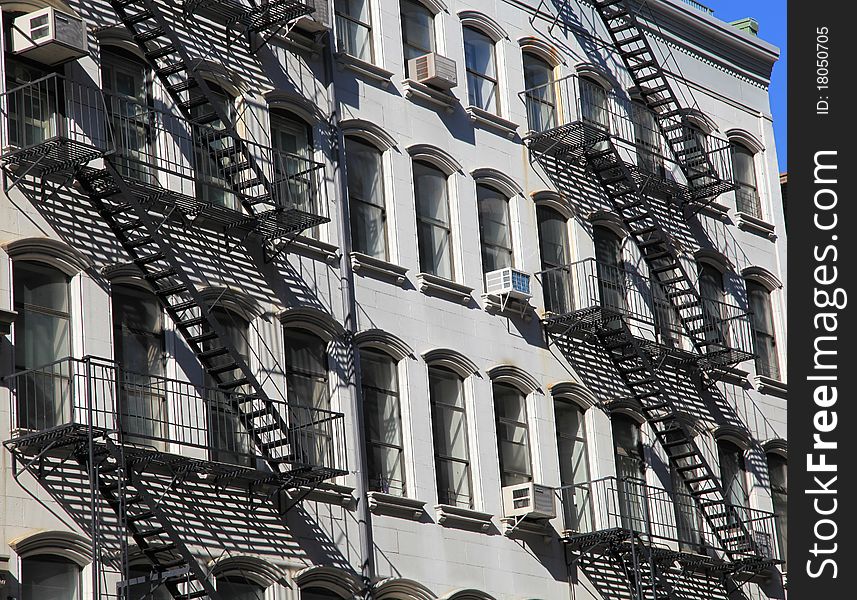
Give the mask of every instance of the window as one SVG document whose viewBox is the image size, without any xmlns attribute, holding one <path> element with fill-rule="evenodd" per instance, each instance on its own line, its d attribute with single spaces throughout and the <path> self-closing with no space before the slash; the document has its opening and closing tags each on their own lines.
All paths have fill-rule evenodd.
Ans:
<svg viewBox="0 0 857 600">
<path fill-rule="evenodd" d="M 21 559 L 21 578 L 22 600 L 81 600 L 81 569 L 76 563 L 64 557 L 45 555 L 39 555 Z"/>
<path fill-rule="evenodd" d="M 747 489 L 747 476 L 743 450 L 735 444 L 727 440 L 718 440 L 717 444 L 722 485 L 726 502 L 731 505 L 745 508 L 749 506 L 749 495 Z"/>
<path fill-rule="evenodd" d="M 736 210 L 757 218 L 762 218 L 761 203 L 757 188 L 754 153 L 743 145 L 732 142 L 731 151 L 734 179 L 738 186 L 736 190 Z"/>
<path fill-rule="evenodd" d="M 216 590 L 221 597 L 231 600 L 261 600 L 265 595 L 265 591 L 264 587 L 244 577 L 237 575 L 221 575 L 216 578 Z"/>
<path fill-rule="evenodd" d="M 661 178 L 665 177 L 665 171 L 661 145 L 661 133 L 655 115 L 643 102 L 632 102 L 631 108 L 638 166 L 647 173 Z"/>
<path fill-rule="evenodd" d="M 532 472 L 526 402 L 526 397 L 522 392 L 513 386 L 501 383 L 493 383 L 493 395 L 496 421 L 499 464 L 501 476 L 501 485 L 505 486 L 532 481 Z"/>
<path fill-rule="evenodd" d="M 56 88 L 56 79 L 46 80 L 43 85 L 29 85 L 43 79 L 48 73 L 16 61 L 12 55 L 5 56 L 8 121 L 8 141 L 13 148 L 26 148 L 38 145 L 58 134 L 59 125 L 57 117 L 58 101 Z"/>
<path fill-rule="evenodd" d="M 429 367 L 429 385 L 431 404 L 437 486 L 439 503 L 468 508 L 473 508 L 467 429 L 467 422 L 463 381 L 457 373 L 441 367 Z"/>
<path fill-rule="evenodd" d="M 40 369 L 23 376 L 17 391 L 18 427 L 37 430 L 51 428 L 66 422 L 71 419 L 69 363 L 59 361 L 70 356 L 70 314 L 69 277 L 57 269 L 40 263 L 14 261 L 13 269 L 14 310 L 18 313 L 15 323 L 15 366 L 17 371 Z"/>
<path fill-rule="evenodd" d="M 500 269 L 513 266 L 513 256 L 509 207 L 509 200 L 493 189 L 477 183 L 477 198 L 483 272 L 487 273 Z"/>
<path fill-rule="evenodd" d="M 570 274 L 567 269 L 571 261 L 569 247 L 568 224 L 567 219 L 554 209 L 543 206 L 538 206 L 537 213 L 542 275 L 542 283 L 544 290 L 546 311 L 564 315 L 572 310 L 572 299 L 570 285 Z"/>
<path fill-rule="evenodd" d="M 318 414 L 319 410 L 330 411 L 329 371 L 328 364 L 327 343 L 317 335 L 298 329 L 287 329 L 285 335 L 285 365 L 287 384 L 287 397 L 290 405 L 289 418 L 289 425 L 301 433 L 294 440 L 294 454 L 300 454 L 300 462 L 311 465 L 332 465 L 333 444 L 330 432 L 324 425 L 326 416 Z"/>
<path fill-rule="evenodd" d="M 704 339 L 708 342 L 712 342 L 707 349 L 708 352 L 716 351 L 718 346 L 727 347 L 729 340 L 728 323 L 725 319 L 726 306 L 724 302 L 725 292 L 722 273 L 712 265 L 703 263 L 699 265 L 699 274 L 698 278 L 700 295 L 702 300 L 703 328 Z"/>
<path fill-rule="evenodd" d="M 401 12 L 403 44 L 404 48 L 405 72 L 407 78 L 409 75 L 408 61 L 435 51 L 434 16 L 426 6 L 414 0 L 401 0 L 400 6 Z"/>
<path fill-rule="evenodd" d="M 363 350 L 360 354 L 363 396 L 365 419 L 369 485 L 371 490 L 403 496 L 406 492 L 405 482 L 402 427 L 398 382 L 397 366 L 394 360 L 386 354 L 370 350 Z"/>
<path fill-rule="evenodd" d="M 353 250 L 383 260 L 387 260 L 386 210 L 381 152 L 376 148 L 356 138 L 350 137 L 346 139 L 346 156 L 352 242 Z"/>
<path fill-rule="evenodd" d="M 337 38 L 337 47 L 340 52 L 344 52 L 361 60 L 370 63 L 374 60 L 370 11 L 370 0 L 335 0 L 335 23 Z"/>
<path fill-rule="evenodd" d="M 598 272 L 599 290 L 602 307 L 626 314 L 626 275 L 622 253 L 622 238 L 611 229 L 601 226 L 595 226 L 593 230 L 596 263 Z"/>
<path fill-rule="evenodd" d="M 681 550 L 689 552 L 700 552 L 703 544 L 702 535 L 704 528 L 702 517 L 691 494 L 691 489 L 677 469 L 676 461 L 672 460 L 670 464 L 670 475 L 673 492 L 673 502 L 676 515 L 676 522 L 678 538 Z M 673 447 L 671 451 L 675 454 L 693 453 L 694 449 L 690 443 L 678 444 L 687 438 L 682 428 L 672 428 L 665 431 L 663 439 L 667 443 L 679 445 Z M 695 461 L 694 457 L 693 458 L 679 459 L 683 466 Z"/>
<path fill-rule="evenodd" d="M 562 496 L 563 509 L 566 529 L 574 531 L 587 532 L 592 531 L 592 518 L 590 480 L 584 416 L 583 410 L 574 403 L 557 398 L 554 402 L 554 413 L 556 425 L 557 442 L 560 470 L 560 482 L 563 487 Z M 572 488 L 565 488 L 565 486 L 575 486 Z"/>
<path fill-rule="evenodd" d="M 141 440 L 164 439 L 167 422 L 167 404 L 165 384 L 163 380 L 165 361 L 162 310 L 155 295 L 136 286 L 114 285 L 112 289 L 114 356 L 121 368 L 119 417 L 121 430 L 132 442 L 136 438 Z"/>
<path fill-rule="evenodd" d="M 530 53 L 523 53 L 523 60 L 525 87 L 525 99 L 530 130 L 537 132 L 542 132 L 557 126 L 557 120 L 555 80 L 555 70 L 548 62 Z"/>
<path fill-rule="evenodd" d="M 297 209 L 314 214 L 317 212 L 314 179 L 315 170 L 312 162 L 313 146 L 310 127 L 303 121 L 283 110 L 272 109 L 270 113 L 271 139 L 274 152 L 273 161 L 275 200 L 278 205 Z"/>
<path fill-rule="evenodd" d="M 710 157 L 708 155 L 708 135 L 705 129 L 699 124 L 687 119 L 684 124 L 682 151 L 680 161 L 687 175 L 692 178 L 691 182 L 692 186 L 706 186 L 714 181 L 710 175 L 712 166 Z"/>
<path fill-rule="evenodd" d="M 580 78 L 579 82 L 580 104 L 581 116 L 584 121 L 601 129 L 609 129 L 607 92 L 601 85 L 589 79 L 584 78 Z"/>
<path fill-rule="evenodd" d="M 781 455 L 774 453 L 768 453 L 767 458 L 768 469 L 774 513 L 777 515 L 777 532 L 779 551 L 783 560 L 787 560 L 787 517 L 788 477 L 787 460 Z"/>
<path fill-rule="evenodd" d="M 453 279 L 453 270 L 451 248 L 451 233 L 447 176 L 437 168 L 422 162 L 413 162 L 416 203 L 420 265 L 420 271 L 448 279 Z"/>
<path fill-rule="evenodd" d="M 214 99 L 213 104 L 225 114 L 230 123 L 225 123 L 215 116 L 214 107 L 198 88 L 191 88 L 191 100 L 207 100 L 201 104 L 191 109 L 191 118 L 207 124 L 193 126 L 197 197 L 206 202 L 235 210 L 240 210 L 239 201 L 232 189 L 232 182 L 226 174 L 229 167 L 244 162 L 243 154 L 234 150 L 232 138 L 211 131 L 224 130 L 236 120 L 235 99 L 220 86 L 212 82 L 207 82 Z"/>
<path fill-rule="evenodd" d="M 230 394 L 217 390 L 218 379 L 225 382 L 237 380 L 243 377 L 242 371 L 236 368 L 216 376 L 206 375 L 206 385 L 209 389 L 208 408 L 211 460 L 246 466 L 253 466 L 253 450 L 248 433 L 242 425 L 238 411 L 232 404 Z M 216 338 L 203 343 L 203 351 L 213 350 L 221 345 L 232 346 L 246 364 L 249 356 L 248 336 L 249 332 L 249 323 L 241 316 L 219 307 L 215 307 L 210 310 L 210 314 L 225 332 L 225 339 Z M 231 357 L 227 354 L 213 358 L 209 363 L 215 367 L 229 366 L 232 362 Z M 234 393 L 247 393 L 246 387 L 235 388 Z"/>
<path fill-rule="evenodd" d="M 612 414 L 611 421 L 614 444 L 620 515 L 623 527 L 637 531 L 646 531 L 647 493 L 645 482 L 645 460 L 640 425 L 630 416 L 622 414 Z"/>
<path fill-rule="evenodd" d="M 172 600 L 173 596 L 168 589 L 165 584 L 161 583 L 153 589 L 153 585 L 160 580 L 161 575 L 154 568 L 141 564 L 130 566 L 128 576 L 129 578 L 128 591 L 125 597 L 132 598 L 138 598 L 148 600 Z M 120 592 L 117 597 L 123 597 Z"/>
<path fill-rule="evenodd" d="M 774 379 L 780 379 L 779 361 L 775 335 L 774 320 L 771 299 L 769 290 L 756 281 L 747 280 L 747 291 L 749 306 L 752 316 L 756 354 L 755 364 L 757 374 Z"/>
<path fill-rule="evenodd" d="M 489 37 L 480 31 L 470 27 L 463 28 L 469 104 L 483 110 L 496 114 L 500 113 L 500 105 L 498 95 L 498 79 L 494 41 Z"/>
</svg>

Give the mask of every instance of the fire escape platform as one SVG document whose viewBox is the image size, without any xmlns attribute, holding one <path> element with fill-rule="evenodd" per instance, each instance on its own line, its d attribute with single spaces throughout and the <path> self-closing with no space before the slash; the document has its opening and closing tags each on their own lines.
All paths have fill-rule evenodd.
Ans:
<svg viewBox="0 0 857 600">
<path fill-rule="evenodd" d="M 230 24 L 240 24 L 252 31 L 259 31 L 272 27 L 276 27 L 313 13 L 315 9 L 313 5 L 306 0 L 270 0 L 254 6 L 242 3 L 238 0 L 184 0 L 184 14 L 189 15 L 199 13 Z"/>
<path fill-rule="evenodd" d="M 10 147 L 4 149 L 0 156 L 0 163 L 7 171 L 15 173 L 19 177 L 26 173 L 35 177 L 72 170 L 78 166 L 86 164 L 104 155 L 105 151 L 95 145 L 61 136 L 55 136 L 38 144 L 22 148 Z"/>
</svg>

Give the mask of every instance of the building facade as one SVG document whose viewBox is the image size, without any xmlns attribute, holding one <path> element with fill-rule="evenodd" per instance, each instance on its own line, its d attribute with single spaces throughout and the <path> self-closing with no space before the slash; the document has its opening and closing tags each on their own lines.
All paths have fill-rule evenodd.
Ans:
<svg viewBox="0 0 857 600">
<path fill-rule="evenodd" d="M 3 69 L 0 231 L 0 346 L 2 462 L 2 550 L 6 596 L 18 598 L 496 598 L 784 598 L 786 529 L 786 236 L 767 86 L 778 50 L 694 2 L 602 0 L 280 0 L 88 1 L 2 1 Z"/>
</svg>

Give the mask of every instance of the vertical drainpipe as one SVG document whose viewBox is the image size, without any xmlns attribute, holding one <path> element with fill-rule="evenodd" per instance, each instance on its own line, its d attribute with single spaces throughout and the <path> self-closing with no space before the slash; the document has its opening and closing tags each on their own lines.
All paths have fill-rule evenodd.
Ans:
<svg viewBox="0 0 857 600">
<path fill-rule="evenodd" d="M 351 360 L 352 369 L 346 382 L 348 399 L 348 407 L 353 417 L 357 450 L 354 454 L 356 458 L 356 489 L 357 501 L 356 512 L 360 537 L 361 574 L 364 584 L 364 597 L 369 597 L 370 586 L 375 576 L 374 546 L 372 532 L 371 514 L 368 509 L 368 485 L 366 448 L 364 443 L 365 431 L 363 403 L 361 395 L 359 354 L 351 339 L 357 332 L 357 310 L 353 273 L 350 260 L 352 243 L 349 222 L 350 211 L 346 168 L 344 136 L 340 127 L 341 113 L 334 80 L 333 39 L 332 31 L 328 30 L 323 48 L 325 75 L 328 86 L 329 103 L 332 108 L 331 123 L 335 156 L 334 178 L 339 201 L 338 228 L 340 244 L 340 286 L 346 335 L 346 351 Z"/>
</svg>

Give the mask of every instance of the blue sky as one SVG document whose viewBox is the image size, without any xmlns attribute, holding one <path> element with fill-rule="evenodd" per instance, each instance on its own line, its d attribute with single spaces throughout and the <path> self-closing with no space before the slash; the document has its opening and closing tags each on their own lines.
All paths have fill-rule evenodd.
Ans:
<svg viewBox="0 0 857 600">
<path fill-rule="evenodd" d="M 780 172 L 785 172 L 787 163 L 787 109 L 786 62 L 787 17 L 786 0 L 756 0 L 752 3 L 745 0 L 701 0 L 703 4 L 714 10 L 716 18 L 729 22 L 746 17 L 754 17 L 759 24 L 759 37 L 780 48 L 781 57 L 774 67 L 770 92 L 775 134 Z"/>
</svg>

